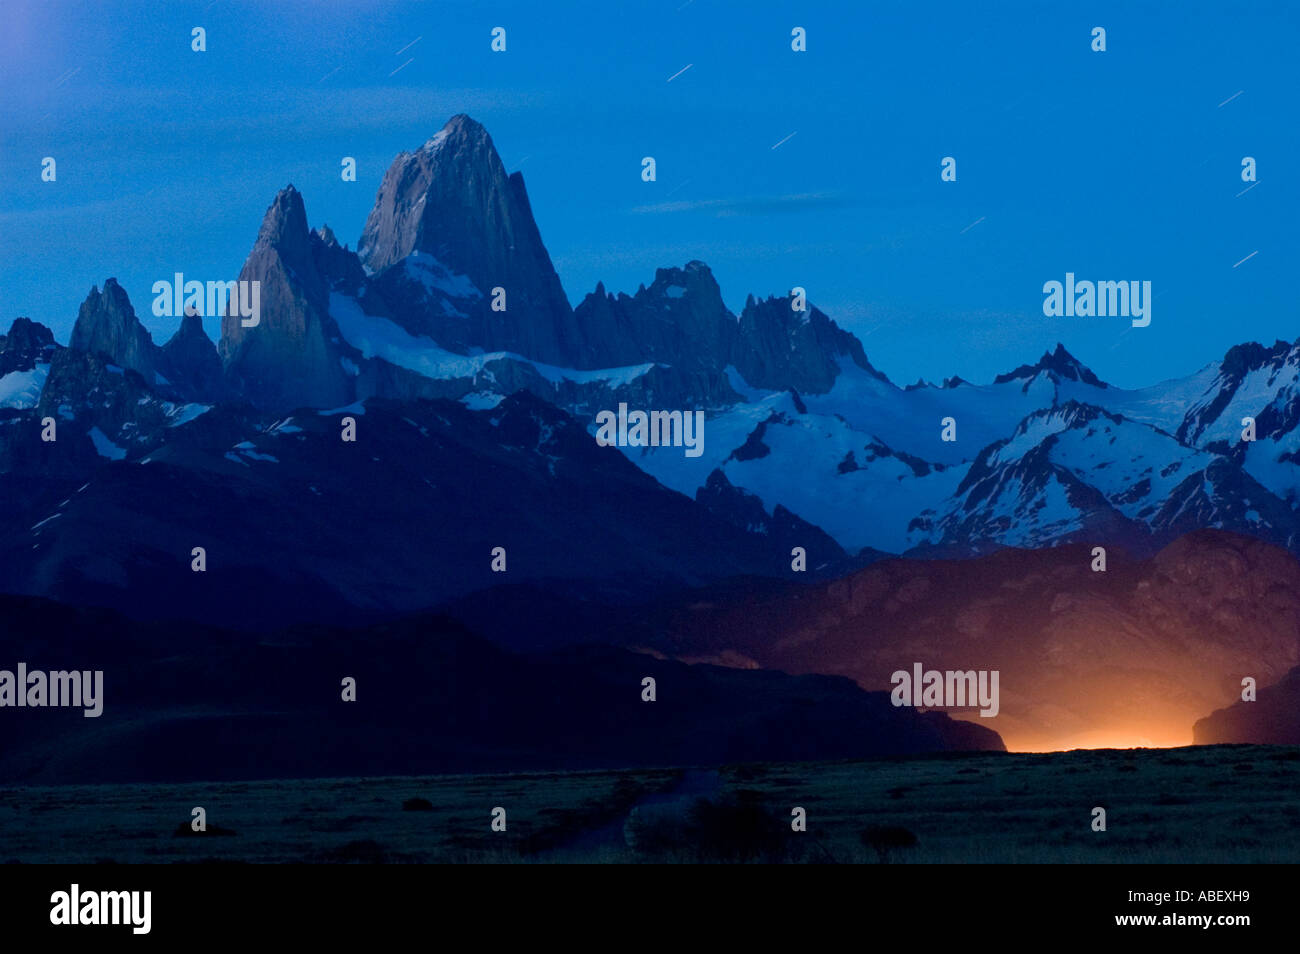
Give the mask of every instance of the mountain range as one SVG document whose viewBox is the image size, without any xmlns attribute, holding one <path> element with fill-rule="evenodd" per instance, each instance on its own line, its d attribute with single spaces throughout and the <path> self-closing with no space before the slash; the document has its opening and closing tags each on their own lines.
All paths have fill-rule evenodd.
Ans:
<svg viewBox="0 0 1300 954">
<path fill-rule="evenodd" d="M 506 548 L 509 582 L 589 581 L 626 598 L 737 576 L 832 578 L 887 555 L 964 558 L 1005 547 L 1112 546 L 1145 557 L 1203 527 L 1237 531 L 1300 553 L 1300 343 L 1241 344 L 1191 376 L 1132 391 L 1109 386 L 1062 347 L 981 385 L 955 379 L 899 387 L 871 364 L 860 341 L 794 292 L 748 300 L 738 316 L 729 311 L 706 264 L 662 268 L 632 295 L 597 288 L 571 309 L 541 238 L 520 173 L 507 174 L 486 129 L 460 114 L 416 151 L 398 155 L 384 177 L 355 251 L 325 225 L 311 230 L 302 196 L 290 185 L 272 200 L 238 280 L 261 282 L 261 320 L 251 328 L 228 312 L 215 344 L 191 314 L 164 345 L 155 344 L 114 278 L 88 294 L 66 347 L 47 328 L 20 317 L 0 340 L 0 481 L 10 502 L 0 520 L 0 563 L 10 591 L 172 614 L 183 608 L 237 626 L 425 608 L 506 580 L 489 571 L 489 553 Z M 702 454 L 671 446 L 596 446 L 594 415 L 618 407 L 706 412 Z M 208 577 L 189 572 L 195 546 L 208 549 Z M 237 581 L 250 600 L 229 601 L 215 580 Z M 339 440 L 342 418 L 353 418 L 357 441 Z M 795 547 L 807 551 L 807 574 L 792 567 Z M 1254 440 L 1242 440 L 1245 418 L 1253 418 Z"/>
</svg>

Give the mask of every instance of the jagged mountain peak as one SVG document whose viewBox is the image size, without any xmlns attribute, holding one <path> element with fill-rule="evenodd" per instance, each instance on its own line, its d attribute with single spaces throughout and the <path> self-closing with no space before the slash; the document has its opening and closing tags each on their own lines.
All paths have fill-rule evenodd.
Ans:
<svg viewBox="0 0 1300 954">
<path fill-rule="evenodd" d="M 793 387 L 805 394 L 824 394 L 830 390 L 847 360 L 883 383 L 889 384 L 887 377 L 869 363 L 860 341 L 808 302 L 805 311 L 795 311 L 793 296 L 787 294 L 760 300 L 749 294 L 739 319 L 739 340 L 733 362 L 750 386 L 782 390 Z"/>
<path fill-rule="evenodd" d="M 359 260 L 371 274 L 379 276 L 417 252 L 435 259 L 440 283 L 464 290 L 453 309 L 471 322 L 460 324 L 457 339 L 472 331 L 475 346 L 490 350 L 506 350 L 551 363 L 573 367 L 585 352 L 569 304 L 533 217 L 521 174 L 508 176 L 490 136 L 482 126 L 463 114 L 453 118 L 418 151 L 400 153 L 386 171 L 358 245 Z M 455 332 L 446 326 L 444 302 L 421 295 L 422 314 L 408 316 L 416 329 Z M 489 309 L 489 296 L 496 287 L 506 295 L 506 309 Z"/>
<path fill-rule="evenodd" d="M 18 317 L 12 324 L 7 334 L 0 336 L 0 380 L 13 371 L 30 372 L 40 363 L 48 363 L 57 348 L 51 329 L 26 317 Z M 24 395 L 18 390 L 5 388 L 0 383 L 0 406 L 18 406 L 39 395 Z M 33 378 L 31 386 L 38 386 Z"/>
<path fill-rule="evenodd" d="M 442 128 L 423 144 L 421 151 L 434 151 L 446 145 L 454 147 L 465 145 L 479 145 L 493 148 L 491 138 L 485 127 L 463 112 L 452 117 Z"/>
<path fill-rule="evenodd" d="M 674 266 L 656 269 L 655 278 L 649 287 L 642 285 L 638 291 L 638 296 L 648 295 L 657 297 L 680 298 L 688 296 L 700 298 L 711 308 L 726 311 L 721 295 L 721 289 L 708 266 L 697 260 L 693 260 L 681 268 Z"/>
<path fill-rule="evenodd" d="M 76 351 L 105 354 L 113 363 L 139 372 L 147 382 L 153 383 L 159 363 L 158 349 L 149 333 L 140 322 L 126 292 L 114 277 L 105 281 L 102 291 L 93 286 L 80 308 L 70 339 L 70 347 Z"/>
<path fill-rule="evenodd" d="M 757 297 L 751 294 L 747 295 L 745 311 L 749 311 L 760 308 L 769 308 L 776 305 L 782 314 L 790 320 L 802 322 L 811 319 L 813 312 L 821 312 L 809 303 L 805 312 L 799 312 L 792 309 L 793 295 L 792 291 L 781 295 L 770 295 L 763 297 Z"/>
<path fill-rule="evenodd" d="M 1021 365 L 1013 371 L 996 377 L 994 383 L 1001 384 L 1017 380 L 1031 379 L 1044 372 L 1049 373 L 1060 379 L 1075 381 L 1101 388 L 1109 387 L 1088 368 L 1068 351 L 1059 341 L 1054 350 L 1046 353 L 1033 365 Z"/>
<path fill-rule="evenodd" d="M 1272 348 L 1253 341 L 1235 345 L 1226 352 L 1221 362 L 1222 371 L 1228 375 L 1239 376 L 1248 371 L 1260 368 L 1269 364 L 1280 365 L 1295 347 L 1292 343 L 1276 340 Z"/>
<path fill-rule="evenodd" d="M 290 183 L 276 194 L 264 217 L 262 225 L 262 234 L 267 234 L 272 238 L 287 228 L 295 232 L 300 231 L 299 224 L 305 232 L 307 219 L 303 197 L 299 191 Z"/>
<path fill-rule="evenodd" d="M 167 379 L 197 400 L 217 400 L 225 395 L 222 378 L 222 367 L 216 346 L 203 329 L 203 318 L 197 314 L 185 314 L 178 330 L 162 347 L 164 373 Z"/>
<path fill-rule="evenodd" d="M 117 305 L 123 305 L 127 308 L 131 308 L 128 294 L 115 277 L 110 277 L 105 280 L 102 291 L 97 285 L 93 285 L 87 295 L 86 302 L 97 305 L 101 297 Z"/>
<path fill-rule="evenodd" d="M 24 316 L 20 316 L 13 321 L 7 334 L 0 336 L 0 351 L 14 349 L 40 349 L 54 344 L 53 331 L 47 327 Z"/>
<path fill-rule="evenodd" d="M 303 196 L 290 184 L 278 192 L 264 215 L 259 231 L 256 246 L 274 248 L 295 267 L 302 265 L 304 256 L 309 257 L 309 229 Z"/>
<path fill-rule="evenodd" d="M 1295 397 L 1300 380 L 1300 343 L 1294 344 L 1279 340 L 1269 347 L 1253 341 L 1236 345 L 1228 350 L 1221 361 L 1201 369 L 1211 374 L 1212 380 L 1185 416 L 1178 429 L 1179 438 L 1192 443 L 1223 442 L 1236 431 L 1238 421 L 1246 415 L 1258 418 L 1262 434 L 1276 437 L 1296 427 L 1299 409 Z M 1271 392 L 1270 399 L 1261 402 L 1257 395 L 1261 388 Z"/>
<path fill-rule="evenodd" d="M 658 268 L 649 287 L 642 282 L 634 295 L 608 293 L 601 282 L 574 310 L 580 337 L 588 349 L 580 356 L 587 366 L 621 366 L 653 361 L 679 368 L 710 369 L 719 374 L 730 361 L 738 322 L 722 300 L 721 290 L 708 266 L 695 259 L 680 267 Z"/>
<path fill-rule="evenodd" d="M 510 231 L 515 216 L 528 210 L 518 210 L 516 195 L 490 136 L 483 127 L 463 113 L 452 118 L 417 151 L 399 153 L 386 172 L 357 247 L 364 266 L 376 273 L 418 251 L 428 252 L 464 274 L 483 279 L 482 269 L 502 265 L 502 253 L 515 247 Z"/>
<path fill-rule="evenodd" d="M 203 327 L 202 316 L 196 313 L 188 312 L 182 318 L 181 325 L 164 347 L 170 346 L 175 342 L 181 342 L 189 340 L 212 342 Z"/>
<path fill-rule="evenodd" d="M 258 283 L 260 309 L 256 324 L 244 325 L 244 317 L 228 305 L 221 323 L 221 337 L 218 349 L 229 388 L 261 407 L 340 406 L 352 400 L 354 382 L 341 363 L 337 331 L 328 313 L 329 284 L 317 264 L 316 249 L 329 249 L 320 236 L 310 231 L 302 194 L 291 184 L 279 191 L 265 213 L 258 237 L 239 275 L 239 282 Z"/>
</svg>

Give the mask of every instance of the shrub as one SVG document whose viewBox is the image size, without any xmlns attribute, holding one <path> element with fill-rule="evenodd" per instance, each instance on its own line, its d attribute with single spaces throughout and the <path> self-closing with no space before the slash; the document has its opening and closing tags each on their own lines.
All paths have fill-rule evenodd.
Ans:
<svg viewBox="0 0 1300 954">
<path fill-rule="evenodd" d="M 882 863 L 888 863 L 892 855 L 899 851 L 916 847 L 919 842 L 917 836 L 907 828 L 899 826 L 871 826 L 862 832 L 860 837 L 864 846 L 875 851 L 878 859 Z"/>
</svg>

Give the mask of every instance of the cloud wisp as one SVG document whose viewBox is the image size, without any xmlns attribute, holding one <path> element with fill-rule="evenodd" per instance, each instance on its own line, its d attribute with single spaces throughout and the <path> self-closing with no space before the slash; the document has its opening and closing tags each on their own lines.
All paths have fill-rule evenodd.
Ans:
<svg viewBox="0 0 1300 954">
<path fill-rule="evenodd" d="M 632 207 L 631 211 L 636 214 L 664 214 L 688 212 L 704 212 L 719 217 L 801 212 L 819 208 L 834 208 L 848 206 L 850 201 L 838 193 L 822 192 L 739 198 L 726 198 L 668 201 Z"/>
</svg>

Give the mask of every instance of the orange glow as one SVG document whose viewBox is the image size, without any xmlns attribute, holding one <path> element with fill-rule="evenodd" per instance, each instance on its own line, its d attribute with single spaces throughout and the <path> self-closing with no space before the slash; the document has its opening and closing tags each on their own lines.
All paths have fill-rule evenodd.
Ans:
<svg viewBox="0 0 1300 954">
<path fill-rule="evenodd" d="M 1016 720 L 1006 719 L 983 720 L 964 713 L 949 713 L 954 717 L 995 729 L 1002 737 L 1008 751 L 1034 753 L 1094 749 L 1174 748 L 1194 745 L 1192 720 L 1179 713 L 1168 720 L 1143 720 L 1129 727 L 1109 725 L 1086 730 L 1054 734 Z"/>
</svg>

